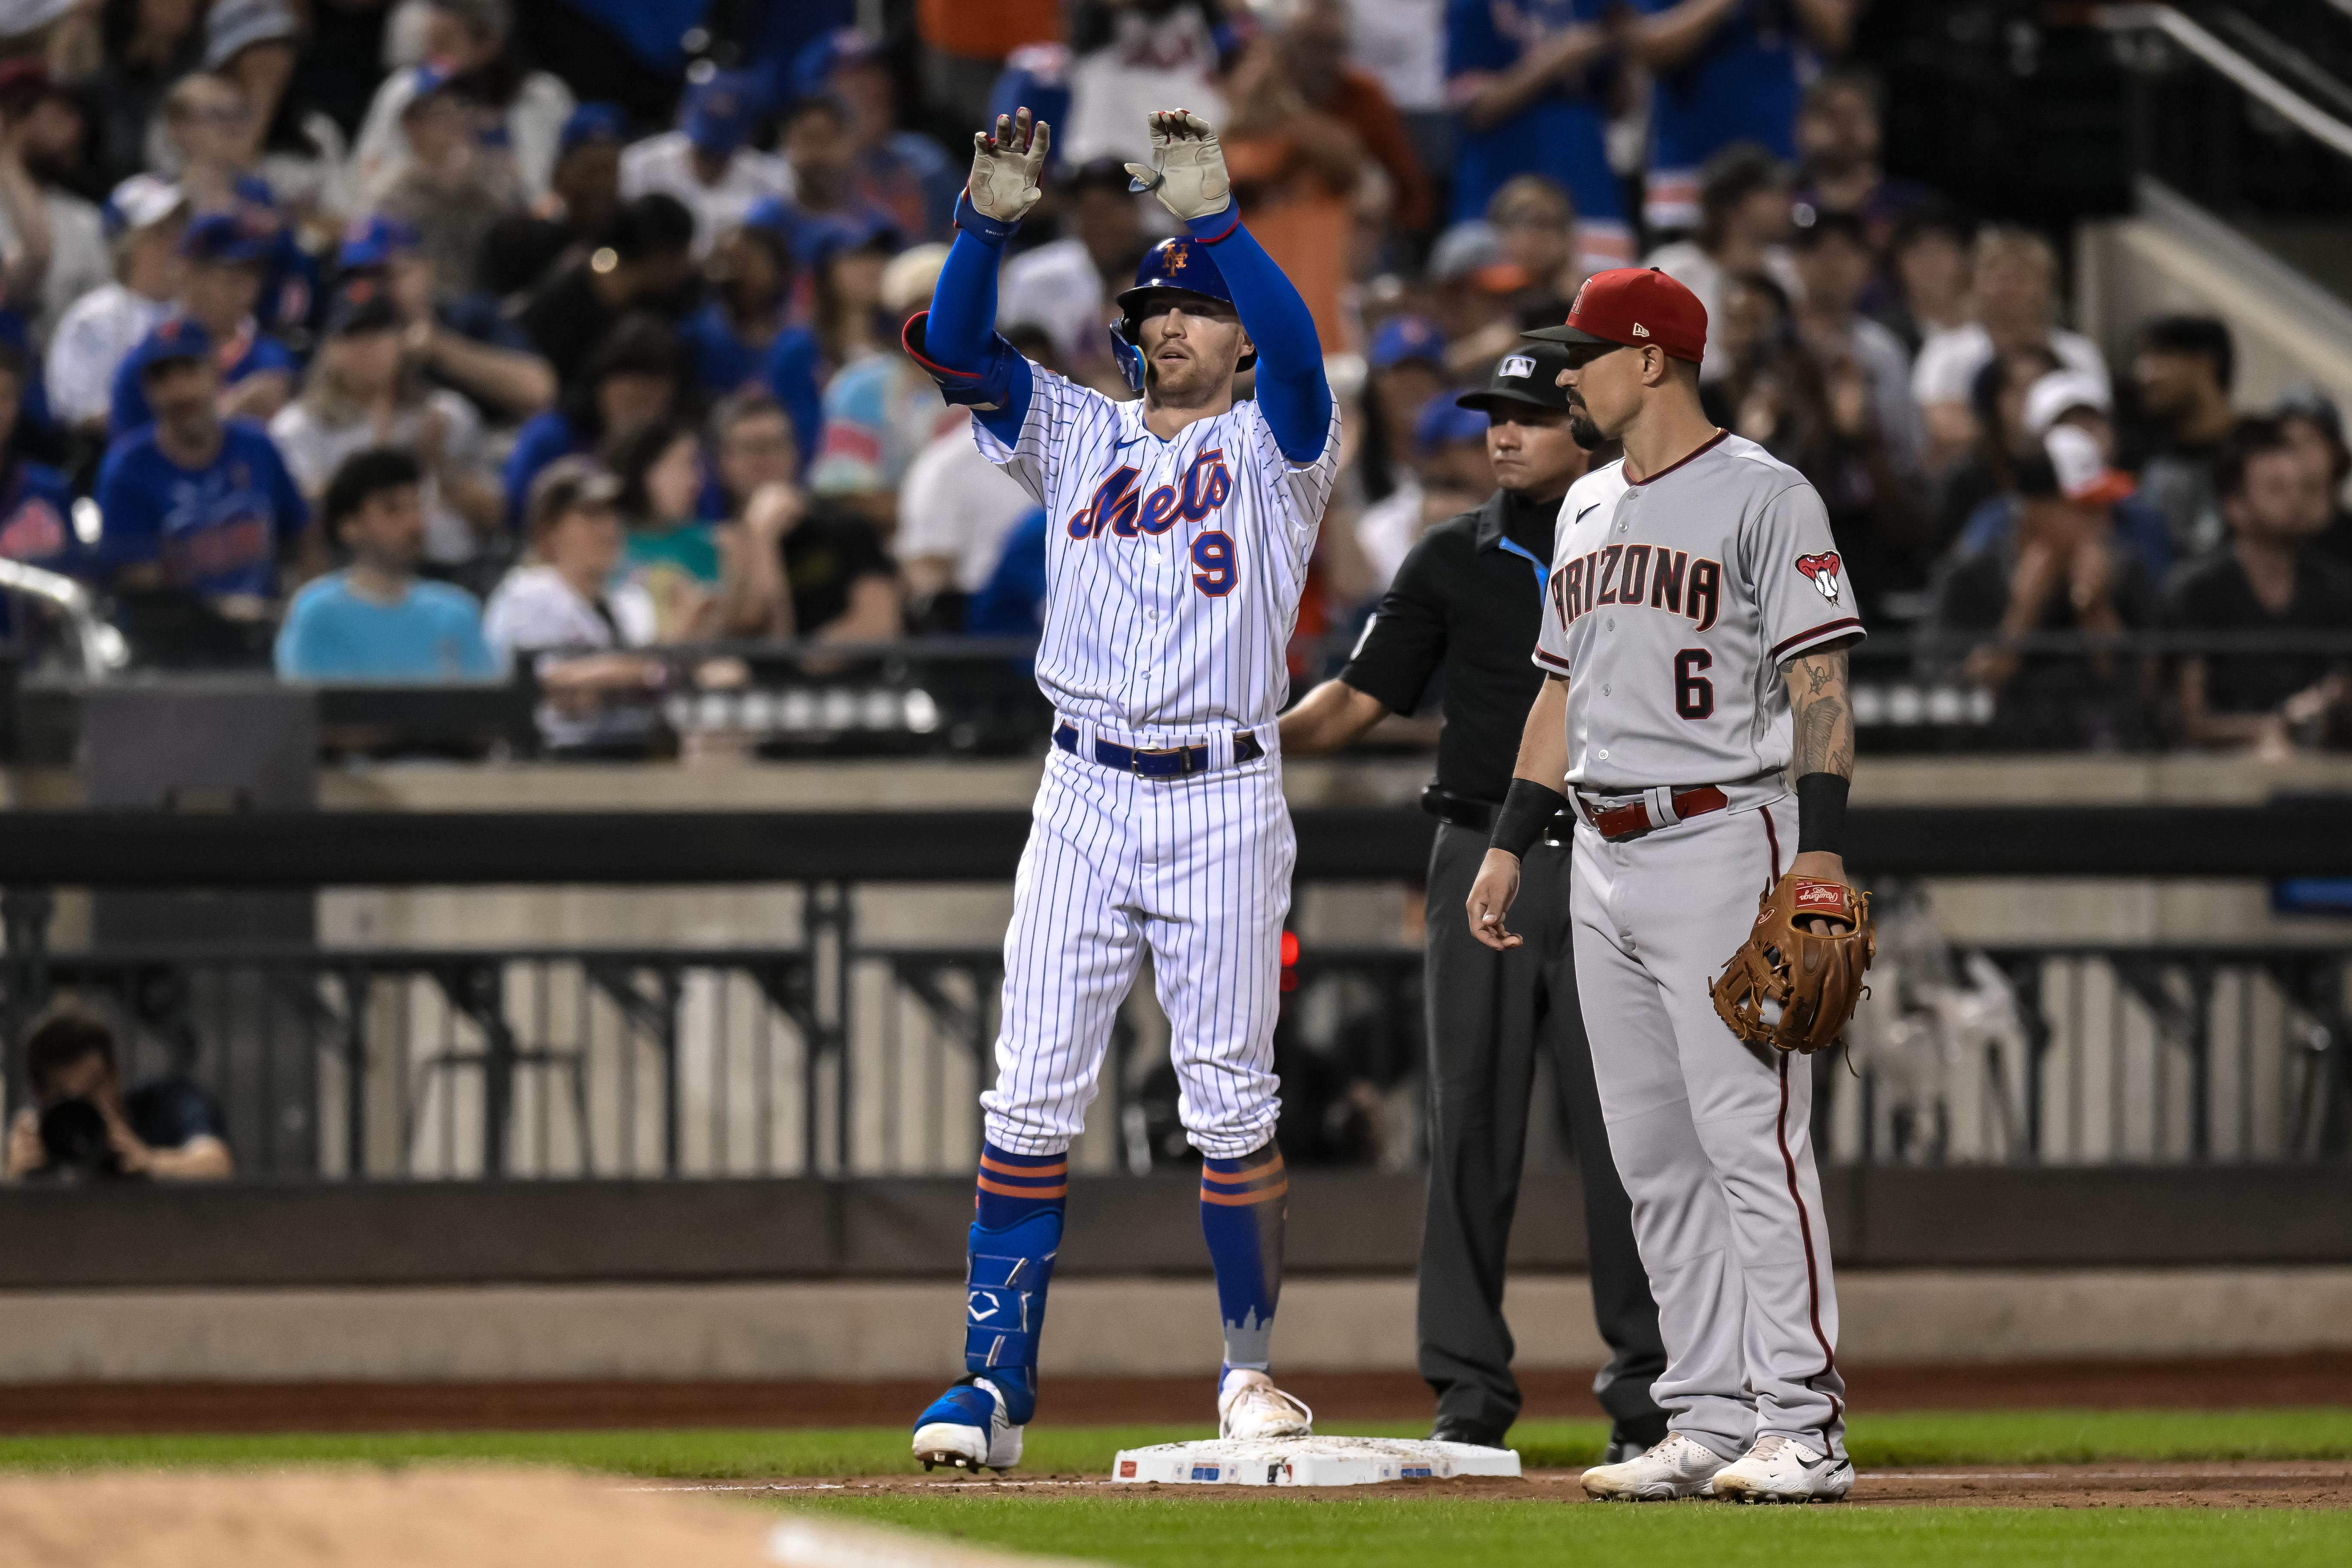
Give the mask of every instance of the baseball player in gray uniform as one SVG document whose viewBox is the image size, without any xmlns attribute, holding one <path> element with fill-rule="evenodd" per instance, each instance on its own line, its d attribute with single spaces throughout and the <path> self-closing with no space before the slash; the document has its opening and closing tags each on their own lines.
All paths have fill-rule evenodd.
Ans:
<svg viewBox="0 0 2352 1568">
<path fill-rule="evenodd" d="M 1576 813 L 1571 921 L 1581 1004 L 1612 1155 L 1632 1200 L 1635 1238 L 1657 1302 L 1669 1363 L 1652 1391 L 1669 1418 L 1669 1435 L 1643 1455 L 1584 1473 L 1589 1494 L 1616 1500 L 1835 1500 L 1851 1489 L 1828 1240 L 1810 1138 L 1811 1058 L 1743 1042 L 1717 1013 L 1710 984 L 1748 937 L 1758 897 L 1789 874 L 1844 883 L 1838 847 L 1854 751 L 1844 649 L 1863 633 L 1820 497 L 1801 476 L 1755 444 L 1713 426 L 1697 397 L 1706 314 L 1691 291 L 1661 272 L 1629 268 L 1595 273 L 1580 291 L 1564 325 L 1531 335 L 1570 345 L 1567 385 L 1580 442 L 1620 439 L 1626 456 L 1576 482 L 1563 500 L 1535 660 L 1548 677 L 1528 715 L 1511 785 L 1466 905 L 1473 933 L 1498 950 L 1518 943 L 1505 921 L 1519 888 L 1520 858 L 1559 809 Z"/>
</svg>

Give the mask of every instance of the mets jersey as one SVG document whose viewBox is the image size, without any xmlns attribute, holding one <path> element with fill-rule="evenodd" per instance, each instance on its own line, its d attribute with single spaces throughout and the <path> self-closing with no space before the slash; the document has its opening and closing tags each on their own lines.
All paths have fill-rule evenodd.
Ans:
<svg viewBox="0 0 2352 1568">
<path fill-rule="evenodd" d="M 1288 694 L 1286 654 L 1318 528 L 1336 477 L 1339 447 L 1336 405 L 1320 454 L 1306 468 L 1290 464 L 1255 401 L 1244 401 L 1164 440 L 1145 428 L 1141 401 L 1119 403 L 1033 364 L 1027 416 L 1011 447 L 975 420 L 978 447 L 1047 509 L 1047 612 L 1035 668 L 1039 685 L 1061 712 L 1106 734 L 1169 741 L 1272 724 Z"/>
<path fill-rule="evenodd" d="M 1752 441 L 1721 431 L 1693 454 L 1636 485 L 1627 482 L 1622 459 L 1585 475 L 1563 498 L 1535 662 L 1567 679 L 1568 785 L 1594 792 L 1728 784 L 1785 769 L 1792 752 L 1791 715 L 1780 667 L 1802 654 L 1863 633 L 1822 500 L 1802 476 Z"/>
</svg>

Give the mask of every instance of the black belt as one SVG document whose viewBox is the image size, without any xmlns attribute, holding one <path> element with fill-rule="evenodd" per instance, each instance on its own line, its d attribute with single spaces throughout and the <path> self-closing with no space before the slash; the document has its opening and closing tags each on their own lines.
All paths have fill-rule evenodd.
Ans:
<svg viewBox="0 0 2352 1568">
<path fill-rule="evenodd" d="M 1101 765 L 1147 779 L 1160 780 L 1181 779 L 1209 771 L 1211 748 L 1206 745 L 1157 749 L 1133 749 L 1098 739 L 1093 746 L 1093 759 Z M 1264 756 L 1264 749 L 1253 733 L 1236 731 L 1234 737 L 1234 761 L 1237 765 Z M 1066 722 L 1057 727 L 1053 733 L 1054 744 L 1065 751 L 1079 756 L 1077 730 Z"/>
<path fill-rule="evenodd" d="M 1490 832 L 1499 805 L 1455 794 L 1433 784 L 1423 790 L 1420 802 L 1423 810 L 1445 823 L 1482 833 Z M 1542 829 L 1542 841 L 1558 847 L 1570 843 L 1576 820 L 1573 813 L 1565 811 L 1556 815 Z"/>
</svg>

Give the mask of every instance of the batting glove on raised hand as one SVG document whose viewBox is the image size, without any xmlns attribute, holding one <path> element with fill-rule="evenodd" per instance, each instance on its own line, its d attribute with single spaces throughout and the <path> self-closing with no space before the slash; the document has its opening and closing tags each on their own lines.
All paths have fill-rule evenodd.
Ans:
<svg viewBox="0 0 2352 1568">
<path fill-rule="evenodd" d="M 1013 116 L 998 115 L 993 134 L 975 132 L 972 169 L 958 209 L 957 226 L 995 241 L 1006 237 L 1041 197 L 1041 176 L 1050 147 L 1050 126 L 1041 121 L 1033 123 L 1031 111 L 1024 106 Z"/>
<path fill-rule="evenodd" d="M 1180 220 L 1187 221 L 1224 212 L 1231 205 L 1230 181 L 1216 132 L 1206 121 L 1184 109 L 1154 112 L 1148 117 L 1153 165 L 1127 163 L 1134 192 L 1150 192 Z"/>
</svg>

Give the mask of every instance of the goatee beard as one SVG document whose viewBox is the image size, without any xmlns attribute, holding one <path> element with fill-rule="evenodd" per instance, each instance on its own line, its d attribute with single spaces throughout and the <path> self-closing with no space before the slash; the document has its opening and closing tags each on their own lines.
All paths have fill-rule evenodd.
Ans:
<svg viewBox="0 0 2352 1568">
<path fill-rule="evenodd" d="M 1588 452 L 1596 448 L 1601 444 L 1603 437 L 1585 409 L 1571 409 L 1568 428 L 1572 440 Z"/>
</svg>

